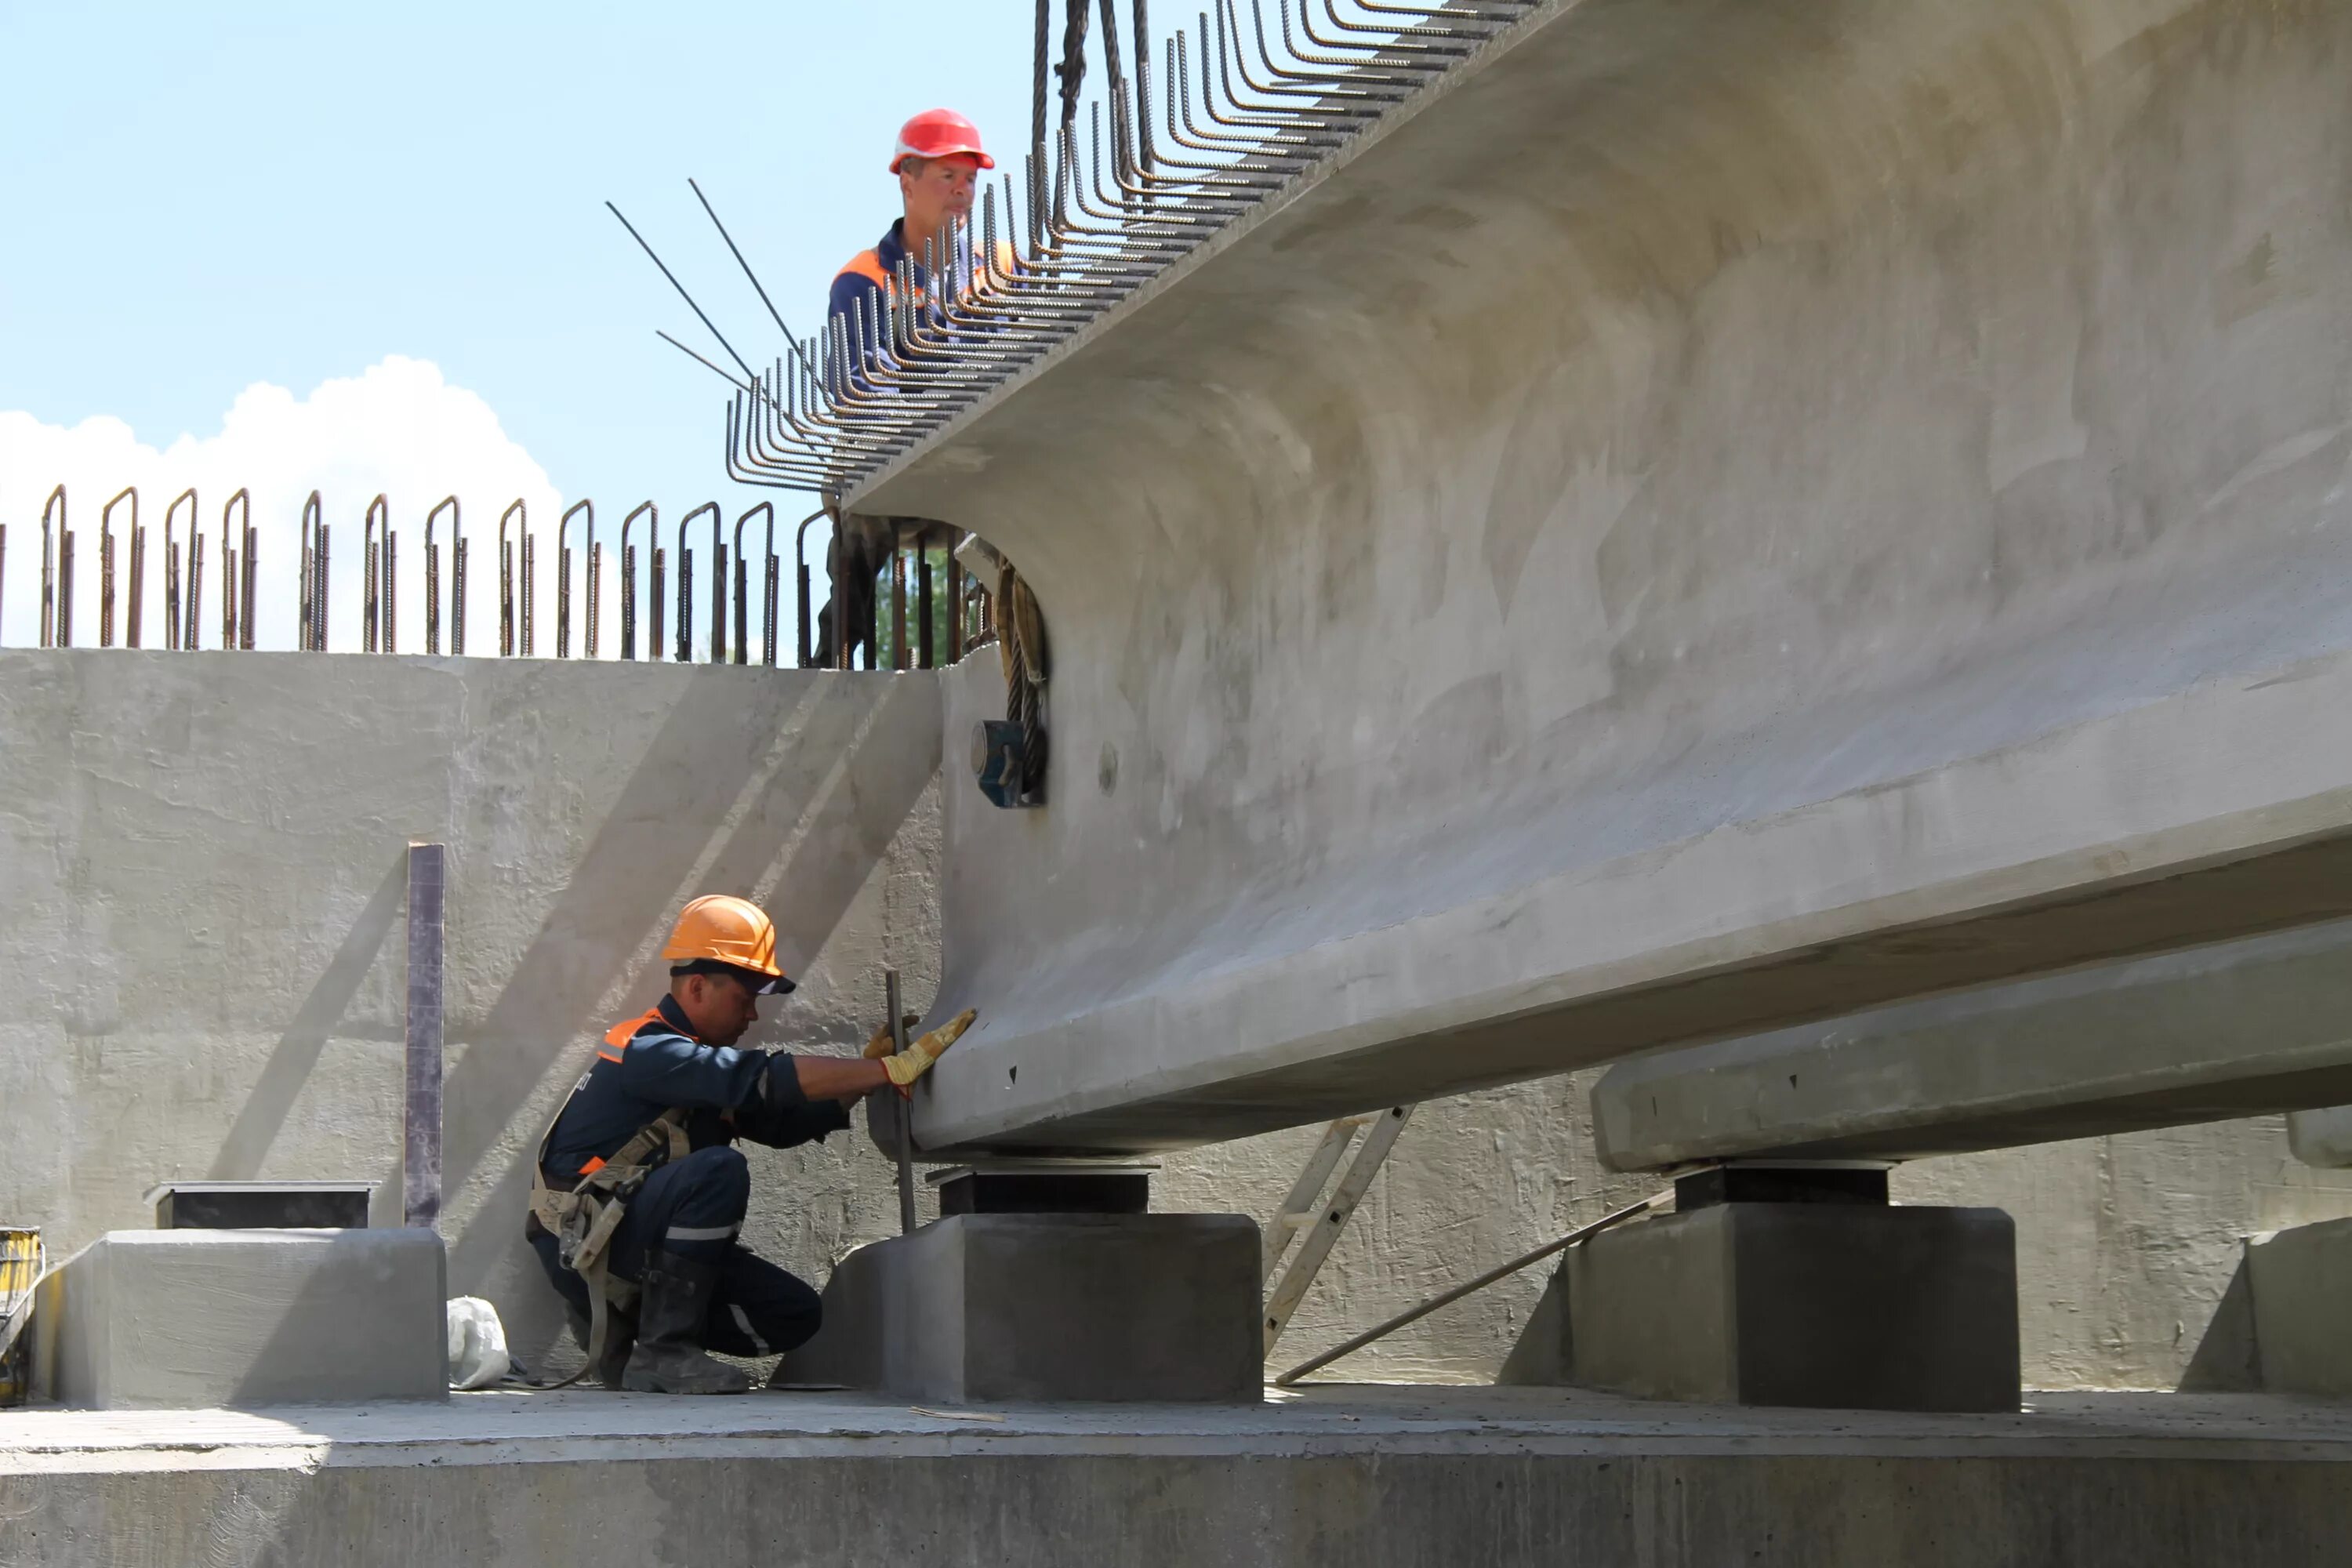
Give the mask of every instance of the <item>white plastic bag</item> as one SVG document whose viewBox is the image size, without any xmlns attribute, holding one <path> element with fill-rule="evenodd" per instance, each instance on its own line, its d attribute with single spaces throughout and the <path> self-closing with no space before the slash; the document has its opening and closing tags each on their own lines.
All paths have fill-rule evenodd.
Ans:
<svg viewBox="0 0 2352 1568">
<path fill-rule="evenodd" d="M 511 1358 L 501 1322 L 494 1307 L 485 1300 L 468 1297 L 449 1300 L 446 1313 L 446 1346 L 450 1385 L 460 1390 L 475 1390 L 497 1384 L 510 1371 Z"/>
</svg>

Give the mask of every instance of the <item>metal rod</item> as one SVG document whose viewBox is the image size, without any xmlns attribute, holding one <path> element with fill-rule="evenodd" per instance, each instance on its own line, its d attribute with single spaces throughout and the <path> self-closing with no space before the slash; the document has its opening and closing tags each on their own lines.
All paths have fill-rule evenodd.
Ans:
<svg viewBox="0 0 2352 1568">
<path fill-rule="evenodd" d="M 136 531 L 139 507 L 136 487 L 127 487 L 106 503 L 101 511 L 100 564 L 101 570 L 100 647 L 106 648 L 114 646 L 117 581 L 115 542 L 110 522 L 111 514 L 116 506 L 127 499 L 130 502 L 132 529 Z"/>
<path fill-rule="evenodd" d="M 1486 1272 L 1290 1368 L 1274 1380 L 1276 1386 L 1288 1387 L 1300 1379 L 1457 1300 L 1623 1222 L 1651 1210 L 1674 1197 L 1671 1188 L 1613 1212 L 1556 1240 Z"/>
<path fill-rule="evenodd" d="M 927 527 L 919 532 L 917 542 L 918 584 L 918 646 L 919 668 L 929 669 L 936 667 L 933 626 L 933 579 L 930 560 L 930 541 L 933 531 Z"/>
<path fill-rule="evenodd" d="M 510 521 L 521 514 L 526 538 L 528 527 L 527 512 L 524 500 L 519 498 L 503 511 L 499 523 L 498 544 L 499 558 L 499 653 L 501 658 L 513 658 L 517 647 L 518 607 L 514 577 L 515 559 L 508 531 Z"/>
<path fill-rule="evenodd" d="M 45 648 L 58 646 L 57 633 L 58 569 L 61 552 L 55 548 L 59 543 L 66 516 L 66 489 L 59 483 L 45 502 L 42 517 L 42 571 L 39 608 L 39 646 Z M 57 525 L 53 531 L 53 510 Z"/>
<path fill-rule="evenodd" d="M 892 524 L 890 574 L 892 649 L 891 668 L 895 670 L 905 670 L 909 665 L 907 634 L 907 578 L 904 533 L 895 521 Z"/>
<path fill-rule="evenodd" d="M 403 1221 L 407 1227 L 437 1229 L 441 1208 L 444 981 L 445 847 L 440 844 L 411 843 L 407 861 L 407 952 L 403 1164 Z"/>
<path fill-rule="evenodd" d="M 185 626 L 192 631 L 194 624 L 192 611 L 184 611 L 187 595 L 194 590 L 194 548 L 197 532 L 197 491 L 190 487 L 168 504 L 164 521 L 165 609 L 165 644 L 167 651 L 194 647 L 194 637 L 183 637 L 183 615 L 186 613 Z M 173 518 L 184 501 L 189 508 L 191 552 L 187 571 L 184 574 L 173 527 Z"/>
<path fill-rule="evenodd" d="M 897 1110 L 895 1145 L 896 1173 L 902 1234 L 912 1234 L 918 1226 L 913 1169 L 911 1101 L 892 1089 L 885 1097 Z M 886 1004 L 895 1054 L 908 1049 L 899 976 L 895 968 L 885 967 Z"/>
<path fill-rule="evenodd" d="M 596 614 L 594 523 L 593 500 L 585 499 L 574 503 L 562 513 L 559 522 L 559 563 L 557 658 L 571 658 L 572 595 L 572 550 L 567 531 L 573 514 L 586 513 L 585 538 L 589 547 L 590 578 L 586 592 L 585 605 L 591 626 L 585 648 L 586 658 L 595 656 L 595 639 L 593 625 Z"/>
</svg>

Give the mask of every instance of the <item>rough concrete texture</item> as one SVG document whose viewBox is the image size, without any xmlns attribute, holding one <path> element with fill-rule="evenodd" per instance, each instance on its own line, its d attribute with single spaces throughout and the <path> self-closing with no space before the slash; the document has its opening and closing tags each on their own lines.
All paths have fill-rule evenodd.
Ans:
<svg viewBox="0 0 2352 1568">
<path fill-rule="evenodd" d="M 2246 1264 L 2263 1386 L 2270 1392 L 2340 1398 L 2352 1395 L 2352 1220 L 2336 1220 L 2263 1234 L 2247 1240 Z"/>
<path fill-rule="evenodd" d="M 2062 965 L 2350 913 L 2352 609 L 2335 590 L 2352 550 L 2352 9 L 2323 0 L 2010 0 L 1930 7 L 1888 0 L 1590 0 L 1556 7 L 1304 191 L 980 408 L 856 500 L 864 510 L 940 516 L 998 542 L 1034 582 L 1054 641 L 1052 807 L 1010 815 L 950 794 L 945 999 L 996 1004 L 919 1114 L 926 1142 L 1139 1150 L 1240 1133 Z M 1002 700 L 982 670 L 952 696 L 950 734 Z"/>
<path fill-rule="evenodd" d="M 342 657 L 7 650 L 0 661 L 0 1091 L 10 1146 L 0 1164 L 0 1213 L 41 1224 L 58 1255 L 108 1229 L 152 1224 L 142 1193 L 171 1177 L 376 1180 L 376 1224 L 398 1224 L 405 845 L 415 837 L 448 845 L 445 1213 L 451 1289 L 496 1301 L 520 1350 L 534 1357 L 561 1328 L 555 1300 L 519 1241 L 530 1151 L 605 1026 L 646 1007 L 667 984 L 656 952 L 677 907 L 696 892 L 733 889 L 760 899 L 778 918 L 781 956 L 804 984 L 761 1021 L 751 1043 L 851 1052 L 881 1013 L 881 964 L 895 962 L 917 998 L 933 987 L 937 684 L 927 678 L 664 666 Z M 747 1237 L 806 1269 L 886 1229 L 894 1210 L 886 1181 L 866 1181 L 845 1152 L 759 1152 L 761 1181 Z"/>
<path fill-rule="evenodd" d="M 936 976 L 940 792 L 921 773 L 921 678 L 845 678 L 674 668 L 77 651 L 0 656 L 0 966 L 13 1006 L 0 1025 L 0 1090 L 13 1157 L 0 1161 L 0 1223 L 43 1224 L 58 1257 L 111 1228 L 148 1225 L 147 1186 L 168 1177 L 379 1180 L 378 1223 L 396 1221 L 403 847 L 415 835 L 451 844 L 450 1285 L 497 1301 L 519 1352 L 538 1366 L 559 1334 L 551 1297 L 515 1240 L 524 1156 L 604 1023 L 643 1006 L 660 983 L 654 954 L 668 909 L 693 889 L 732 883 L 769 896 L 805 984 L 761 1025 L 758 1040 L 845 1050 L 880 1014 L 879 964 L 897 963 L 919 1006 Z M 2245 1234 L 2352 1214 L 2352 1175 L 2295 1164 L 2273 1118 L 1922 1163 L 1895 1173 L 1901 1201 L 2000 1206 L 2018 1218 L 2027 1379 L 2043 1388 L 2170 1387 L 2183 1377 L 2254 1386 L 2239 1269 Z M 1277 1347 L 1278 1368 L 1655 1188 L 1654 1178 L 1612 1174 L 1594 1159 L 1589 1072 L 1423 1104 Z M 889 1169 L 857 1135 L 785 1153 L 756 1149 L 748 1244 L 820 1284 L 839 1256 L 898 1229 Z M 1340 1363 L 1341 1375 L 1479 1380 L 1501 1365 L 1545 1286 L 1538 1269 L 1464 1301 Z M 1155 1185 L 1155 1209 L 1271 1216 L 1320 1131 L 1313 1126 L 1173 1154 Z"/>
<path fill-rule="evenodd" d="M 1732 1203 L 1630 1223 L 1601 1234 L 1566 1255 L 1566 1310 L 1551 1320 L 1564 1341 L 1555 1361 L 1567 1383 L 1645 1397 L 1722 1404 L 1927 1411 L 2015 1411 L 2021 1396 L 2013 1225 L 1998 1210 L 1837 1204 Z"/>
<path fill-rule="evenodd" d="M 2307 1164 L 2325 1169 L 2352 1168 L 2352 1105 L 2296 1111 L 2287 1118 L 2290 1147 L 2296 1158 Z"/>
<path fill-rule="evenodd" d="M 251 1407 L 301 1402 L 442 1399 L 447 1394 L 445 1254 L 440 1237 L 427 1229 L 322 1231 L 118 1231 L 100 1237 L 45 1278 L 37 1304 L 36 1361 L 40 1397 L 67 1405 L 102 1409 Z"/>
<path fill-rule="evenodd" d="M 2341 921 L 1939 996 L 1752 1037 L 1643 1056 L 1611 1067 L 1593 1090 L 1601 1160 L 1615 1169 L 1654 1170 L 1724 1158 L 1912 1158 L 2332 1104 L 2352 1093 L 2352 924 Z"/>
<path fill-rule="evenodd" d="M 610 1395 L 459 1395 L 431 1411 L 324 1409 L 243 1417 L 203 1411 L 124 1418 L 0 1412 L 0 1559 L 17 1568 L 252 1568 L 493 1563 L 525 1568 L 704 1568 L 709 1564 L 1310 1564 L 1409 1568 L 1442 1563 L 1804 1568 L 2150 1568 L 2158 1563 L 2299 1568 L 2339 1562 L 2352 1522 L 2352 1411 L 2250 1397 L 2056 1396 L 2022 1415 L 1937 1416 L 1671 1407 L 1552 1391 L 1340 1389 L 1258 1408 L 1007 1409 L 996 1422 L 942 1419 L 878 1402 L 799 1395 L 698 1401 Z"/>
<path fill-rule="evenodd" d="M 787 1382 L 838 1384 L 932 1404 L 1013 1401 L 1255 1404 L 1261 1398 L 1259 1228 L 1245 1216 L 1202 1214 L 1105 1215 L 951 1215 L 908 1235 L 863 1247 L 843 1260 L 824 1289 L 825 1324 L 812 1342 L 786 1357 L 778 1376 Z"/>
</svg>

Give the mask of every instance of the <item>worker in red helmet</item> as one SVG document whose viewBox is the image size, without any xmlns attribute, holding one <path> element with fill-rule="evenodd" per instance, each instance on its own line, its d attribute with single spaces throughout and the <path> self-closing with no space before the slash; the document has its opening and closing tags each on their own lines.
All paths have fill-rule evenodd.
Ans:
<svg viewBox="0 0 2352 1568">
<path fill-rule="evenodd" d="M 927 298 L 930 286 L 926 257 L 957 267 L 969 266 L 969 238 L 965 226 L 973 210 L 982 173 L 995 167 L 973 122 L 955 110 L 936 108 L 915 115 L 902 126 L 888 168 L 899 183 L 903 213 L 876 245 L 854 257 L 836 275 L 830 290 L 827 321 L 846 321 L 853 337 L 862 321 L 865 349 L 856 359 L 868 363 L 880 351 L 884 301 L 897 294 L 903 263 L 912 261 L 918 301 Z"/>
</svg>

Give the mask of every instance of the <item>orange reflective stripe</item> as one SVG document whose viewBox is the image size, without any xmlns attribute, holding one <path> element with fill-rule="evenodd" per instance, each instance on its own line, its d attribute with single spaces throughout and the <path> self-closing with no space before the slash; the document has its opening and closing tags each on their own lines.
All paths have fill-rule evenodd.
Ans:
<svg viewBox="0 0 2352 1568">
<path fill-rule="evenodd" d="M 604 1157 L 592 1157 L 581 1166 L 580 1175 L 583 1177 L 592 1174 L 604 1166 L 607 1163 Z"/>
<path fill-rule="evenodd" d="M 605 1044 L 617 1049 L 625 1049 L 630 1039 L 646 1026 L 660 1019 L 659 1010 L 656 1007 L 636 1017 L 614 1026 L 604 1037 Z M 600 1051 L 599 1056 L 616 1060 L 617 1057 Z"/>
<path fill-rule="evenodd" d="M 876 251 L 869 249 L 855 257 L 840 269 L 838 276 L 856 274 L 871 281 L 887 291 L 893 290 L 895 286 L 889 273 L 882 265 Z"/>
<path fill-rule="evenodd" d="M 622 1052 L 607 1048 L 598 1050 L 597 1054 L 600 1059 L 617 1063 L 623 1060 Z"/>
</svg>

